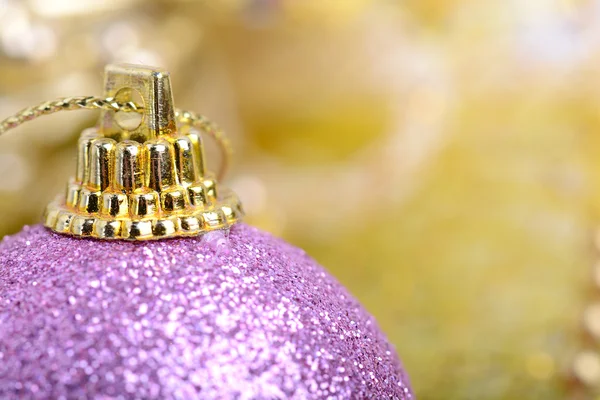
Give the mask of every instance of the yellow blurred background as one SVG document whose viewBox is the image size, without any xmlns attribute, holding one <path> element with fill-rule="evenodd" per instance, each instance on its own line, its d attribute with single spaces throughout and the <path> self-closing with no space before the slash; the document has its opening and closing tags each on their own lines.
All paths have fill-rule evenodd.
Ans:
<svg viewBox="0 0 600 400">
<path fill-rule="evenodd" d="M 599 395 L 600 363 L 596 338 L 600 338 L 600 276 L 592 274 L 597 255 L 593 237 L 600 214 L 600 0 L 407 0 L 224 0 L 220 1 L 54 0 L 0 0 L 0 117 L 6 117 L 24 107 L 57 97 L 101 94 L 103 65 L 112 62 L 133 62 L 167 67 L 172 75 L 176 105 L 208 115 L 227 131 L 236 146 L 235 168 L 228 182 L 243 198 L 249 222 L 303 247 L 344 283 L 376 317 L 402 357 L 420 399 L 586 399 Z M 9 234 L 37 221 L 47 201 L 63 189 L 67 177 L 73 172 L 76 140 L 81 129 L 95 123 L 96 113 L 81 112 L 54 116 L 30 123 L 1 139 L 0 158 L 0 235 Z"/>
</svg>

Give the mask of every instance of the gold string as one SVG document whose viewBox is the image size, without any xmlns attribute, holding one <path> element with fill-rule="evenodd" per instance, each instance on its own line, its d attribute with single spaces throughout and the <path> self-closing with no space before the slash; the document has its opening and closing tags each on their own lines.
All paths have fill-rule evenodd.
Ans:
<svg viewBox="0 0 600 400">
<path fill-rule="evenodd" d="M 91 110 L 105 110 L 119 112 L 134 112 L 139 113 L 143 112 L 143 108 L 132 102 L 118 102 L 112 98 L 103 98 L 92 96 L 82 96 L 65 98 L 45 102 L 38 105 L 26 108 L 0 122 L 0 135 L 25 123 L 45 115 L 49 115 L 58 112 L 84 109 Z M 232 154 L 232 147 L 229 140 L 221 129 L 205 117 L 193 112 L 176 109 L 175 116 L 180 124 L 196 128 L 212 137 L 217 143 L 220 149 L 222 156 L 221 167 L 217 179 L 222 180 L 228 171 Z"/>
</svg>

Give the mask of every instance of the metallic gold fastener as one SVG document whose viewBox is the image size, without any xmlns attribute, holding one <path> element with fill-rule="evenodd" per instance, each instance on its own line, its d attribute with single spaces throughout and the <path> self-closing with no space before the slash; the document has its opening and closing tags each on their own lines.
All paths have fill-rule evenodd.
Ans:
<svg viewBox="0 0 600 400">
<path fill-rule="evenodd" d="M 231 152 L 229 143 L 221 131 L 205 118 L 191 112 L 174 109 L 169 73 L 161 69 L 131 65 L 110 65 L 106 67 L 105 84 L 105 98 L 81 97 L 62 99 L 26 109 L 0 123 L 0 134 L 32 119 L 62 110 L 85 109 L 102 109 L 98 127 L 84 130 L 79 140 L 75 177 L 68 182 L 66 195 L 49 204 L 44 215 L 44 224 L 55 231 L 77 236 L 110 239 L 143 240 L 195 235 L 218 229 L 226 228 L 239 221 L 243 215 L 241 204 L 237 196 L 228 189 L 217 188 L 218 184 L 214 176 L 206 171 L 202 139 L 200 133 L 207 133 L 218 141 L 223 152 L 223 174 Z M 123 116 L 122 112 L 137 116 L 137 120 Z"/>
</svg>

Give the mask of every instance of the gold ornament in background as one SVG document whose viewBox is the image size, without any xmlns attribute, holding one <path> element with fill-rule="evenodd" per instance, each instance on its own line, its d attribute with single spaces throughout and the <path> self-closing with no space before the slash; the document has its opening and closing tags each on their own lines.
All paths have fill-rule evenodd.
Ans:
<svg viewBox="0 0 600 400">
<path fill-rule="evenodd" d="M 101 78 L 93 71 L 112 61 L 163 65 L 182 79 L 174 83 L 179 105 L 203 111 L 226 124 L 226 130 L 236 136 L 238 164 L 231 185 L 244 199 L 250 222 L 293 240 L 324 264 L 365 303 L 400 350 L 420 399 L 556 399 L 591 396 L 599 344 L 588 336 L 590 307 L 596 300 L 588 272 L 596 257 L 590 246 L 600 206 L 600 129 L 597 13 L 591 1 L 469 2 L 463 0 L 396 3 L 363 0 L 336 2 L 282 0 L 269 2 L 239 0 L 223 2 L 108 2 L 100 9 L 88 8 L 93 2 L 59 2 L 55 9 L 36 2 L 9 1 L 0 14 L 0 110 L 7 116 L 42 96 L 52 98 L 78 88 L 98 93 Z M 76 127 L 58 117 L 50 119 L 43 135 L 32 134 L 37 128 L 12 136 L 0 155 L 0 204 L 4 210 L 37 209 L 39 214 L 6 213 L 2 217 L 4 234 L 37 220 L 49 195 L 61 189 L 62 179 L 49 175 L 44 166 L 58 161 L 90 120 L 83 115 Z M 41 177 L 47 187 L 39 187 L 39 199 L 24 195 L 32 176 Z M 67 178 L 71 164 L 55 168 Z M 305 204 L 306 192 L 312 194 L 310 208 Z M 53 84 L 67 70 L 71 75 Z M 191 88 L 179 83 L 199 82 Z"/>
</svg>

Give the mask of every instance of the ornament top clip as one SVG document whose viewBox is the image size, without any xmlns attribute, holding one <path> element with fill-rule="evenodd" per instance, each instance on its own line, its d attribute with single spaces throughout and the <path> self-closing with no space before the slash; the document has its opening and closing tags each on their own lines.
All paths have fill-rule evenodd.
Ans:
<svg viewBox="0 0 600 400">
<path fill-rule="evenodd" d="M 213 230 L 226 228 L 239 221 L 243 214 L 240 201 L 232 191 L 218 187 L 216 177 L 206 170 L 204 150 L 201 132 L 211 135 L 219 142 L 223 155 L 223 165 L 218 178 L 223 177 L 230 154 L 229 143 L 220 130 L 205 118 L 194 113 L 174 109 L 169 72 L 157 68 L 123 64 L 107 66 L 105 72 L 105 98 L 79 97 L 62 99 L 26 109 L 0 124 L 0 133 L 39 116 L 64 110 L 83 109 L 102 109 L 98 126 L 84 130 L 79 139 L 76 173 L 67 186 L 67 192 L 48 205 L 44 214 L 44 225 L 55 231 L 76 236 L 109 239 L 144 240 L 197 235 Z"/>
</svg>

